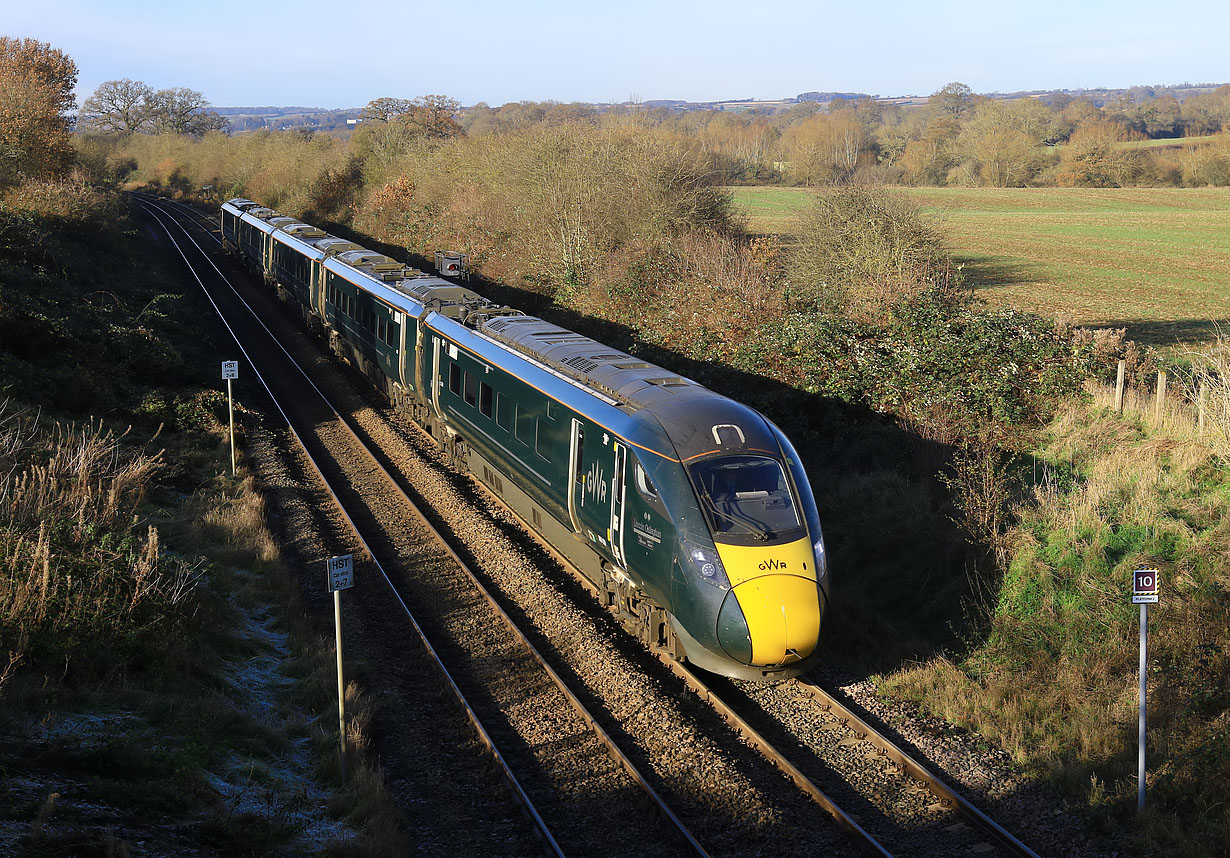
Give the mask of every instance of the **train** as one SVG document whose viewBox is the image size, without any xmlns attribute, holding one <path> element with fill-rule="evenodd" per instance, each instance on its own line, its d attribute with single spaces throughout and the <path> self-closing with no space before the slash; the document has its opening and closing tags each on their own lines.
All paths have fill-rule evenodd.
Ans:
<svg viewBox="0 0 1230 858">
<path fill-rule="evenodd" d="M 780 429 L 759 412 L 663 368 L 537 317 L 496 303 L 442 276 L 433 276 L 245 198 L 223 203 L 219 220 L 225 249 L 239 257 L 316 333 L 432 437 L 457 470 L 471 474 L 577 570 L 627 629 L 654 650 L 714 673 L 741 679 L 768 680 L 796 676 L 815 664 L 831 623 L 830 581 L 819 515 L 800 457 Z"/>
</svg>

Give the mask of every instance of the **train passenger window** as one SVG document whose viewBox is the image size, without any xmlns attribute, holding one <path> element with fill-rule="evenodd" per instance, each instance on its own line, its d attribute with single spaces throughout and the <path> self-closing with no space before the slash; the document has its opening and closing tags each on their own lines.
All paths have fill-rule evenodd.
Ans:
<svg viewBox="0 0 1230 858">
<path fill-rule="evenodd" d="M 486 382 L 481 382 L 479 386 L 479 410 L 485 416 L 489 418 L 493 417 L 493 390 Z"/>
<path fill-rule="evenodd" d="M 496 421 L 499 426 L 508 432 L 512 430 L 513 405 L 503 393 L 496 392 Z"/>
<path fill-rule="evenodd" d="M 551 461 L 551 441 L 549 429 L 549 424 L 546 424 L 542 418 L 535 421 L 535 451 L 538 456 L 545 461 Z"/>
<path fill-rule="evenodd" d="M 546 413 L 548 418 L 553 420 L 556 419 L 556 404 L 553 400 L 548 400 Z"/>
<path fill-rule="evenodd" d="M 532 415 L 518 404 L 515 409 L 515 438 L 528 447 L 531 443 L 535 433 L 535 421 Z"/>
<path fill-rule="evenodd" d="M 455 395 L 460 395 L 461 391 L 461 368 L 455 363 L 449 364 L 449 389 Z"/>
<path fill-rule="evenodd" d="M 391 346 L 398 346 L 400 338 L 400 324 L 391 320 L 386 324 L 387 343 Z"/>
<path fill-rule="evenodd" d="M 467 371 L 464 375 L 464 398 L 466 403 L 472 406 L 476 405 L 477 401 L 477 393 L 478 383 L 477 379 L 472 373 Z"/>
<path fill-rule="evenodd" d="M 635 483 L 638 490 L 646 499 L 656 502 L 659 500 L 659 496 L 648 475 L 640 463 L 637 462 L 635 468 Z"/>
</svg>

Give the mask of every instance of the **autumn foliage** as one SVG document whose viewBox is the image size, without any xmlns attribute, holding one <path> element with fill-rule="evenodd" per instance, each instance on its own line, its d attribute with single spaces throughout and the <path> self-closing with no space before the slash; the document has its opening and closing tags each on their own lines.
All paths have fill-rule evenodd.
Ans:
<svg viewBox="0 0 1230 858">
<path fill-rule="evenodd" d="M 72 92 L 77 79 L 77 66 L 67 55 L 43 42 L 0 36 L 0 187 L 27 178 L 40 178 L 65 172 L 72 165 L 73 155 L 69 121 L 63 113 L 76 107 Z"/>
</svg>

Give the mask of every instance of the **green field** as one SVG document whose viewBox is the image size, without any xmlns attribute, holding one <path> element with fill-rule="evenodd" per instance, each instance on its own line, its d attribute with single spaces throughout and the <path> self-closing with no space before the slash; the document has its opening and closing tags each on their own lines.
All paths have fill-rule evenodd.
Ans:
<svg viewBox="0 0 1230 858">
<path fill-rule="evenodd" d="M 1022 189 L 912 188 L 903 190 L 941 219 L 956 257 L 964 264 L 969 283 L 987 300 L 1050 315 L 1063 313 L 1082 324 L 1128 326 L 1131 336 L 1162 346 L 1208 339 L 1230 316 L 1230 188 Z M 789 235 L 791 219 L 809 202 L 810 190 L 772 187 L 740 187 L 731 189 L 753 232 Z"/>
</svg>

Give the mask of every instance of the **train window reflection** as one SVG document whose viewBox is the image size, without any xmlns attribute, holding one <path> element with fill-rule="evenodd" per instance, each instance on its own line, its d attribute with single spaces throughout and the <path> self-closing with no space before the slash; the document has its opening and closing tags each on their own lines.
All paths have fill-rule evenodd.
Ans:
<svg viewBox="0 0 1230 858">
<path fill-rule="evenodd" d="M 801 527 L 801 522 L 786 477 L 780 463 L 767 457 L 747 456 L 727 456 L 697 462 L 691 469 L 702 503 L 715 533 L 766 540 L 777 536 L 780 532 Z"/>
</svg>

